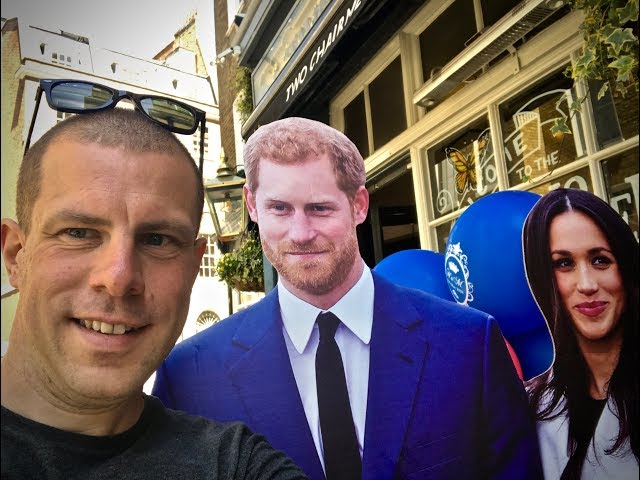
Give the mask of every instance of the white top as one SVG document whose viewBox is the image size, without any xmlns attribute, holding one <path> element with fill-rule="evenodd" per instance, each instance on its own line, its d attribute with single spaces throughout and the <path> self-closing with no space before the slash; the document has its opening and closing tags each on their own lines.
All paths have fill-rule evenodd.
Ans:
<svg viewBox="0 0 640 480">
<path fill-rule="evenodd" d="M 618 451 L 612 455 L 606 455 L 605 450 L 613 445 L 618 433 L 618 420 L 616 414 L 617 410 L 614 402 L 611 397 L 605 406 L 597 424 L 593 438 L 590 443 L 582 470 L 581 476 L 582 480 L 638 479 L 639 471 L 638 462 L 631 450 L 628 437 L 623 447 L 622 452 Z M 545 480 L 555 480 L 559 479 L 568 462 L 568 419 L 566 413 L 551 420 L 537 422 L 537 429 Z M 555 413 L 564 406 L 565 402 L 563 397 L 554 411 Z M 543 400 L 541 407 L 551 398 L 547 395 Z"/>
<path fill-rule="evenodd" d="M 365 265 L 361 276 L 357 283 L 333 306 L 329 310 L 341 320 L 335 335 L 335 339 L 341 353 L 349 397 L 361 458 L 363 454 L 368 389 L 370 344 L 373 318 L 374 290 L 373 279 L 369 268 Z M 308 423 L 320 461 L 324 470 L 324 458 L 318 408 L 315 368 L 315 356 L 319 341 L 319 333 L 316 321 L 317 317 L 322 310 L 296 297 L 279 282 L 278 287 L 279 300 L 283 324 L 283 332 L 291 364 Z"/>
</svg>

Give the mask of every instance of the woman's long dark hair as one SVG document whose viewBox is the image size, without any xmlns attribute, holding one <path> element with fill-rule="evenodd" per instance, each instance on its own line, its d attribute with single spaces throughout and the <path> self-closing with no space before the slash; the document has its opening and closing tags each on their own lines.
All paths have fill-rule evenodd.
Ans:
<svg viewBox="0 0 640 480">
<path fill-rule="evenodd" d="M 572 414 L 589 394 L 589 369 L 578 345 L 573 329 L 571 319 L 559 295 L 552 263 L 549 241 L 550 224 L 557 215 L 569 211 L 579 211 L 586 215 L 596 224 L 606 237 L 618 265 L 625 291 L 625 309 L 620 318 L 623 339 L 618 361 L 608 385 L 608 397 L 613 399 L 618 410 L 619 432 L 615 442 L 605 450 L 607 454 L 620 453 L 625 440 L 629 438 L 633 454 L 639 459 L 638 429 L 640 397 L 639 377 L 637 373 L 639 336 L 638 301 L 638 242 L 629 227 L 619 214 L 604 201 L 591 193 L 575 189 L 558 189 L 548 193 L 539 200 L 529 214 L 525 223 L 523 234 L 525 265 L 531 289 L 549 325 L 555 343 L 556 355 L 552 371 L 539 377 L 531 383 L 530 403 L 537 420 L 550 420 L 567 412 L 569 419 L 569 450 L 573 456 L 576 449 L 576 441 L 572 434 Z M 564 409 L 554 412 L 563 396 L 567 399 Z M 578 476 L 584 459 L 577 464 Z M 541 404 L 543 396 L 551 399 Z"/>
</svg>

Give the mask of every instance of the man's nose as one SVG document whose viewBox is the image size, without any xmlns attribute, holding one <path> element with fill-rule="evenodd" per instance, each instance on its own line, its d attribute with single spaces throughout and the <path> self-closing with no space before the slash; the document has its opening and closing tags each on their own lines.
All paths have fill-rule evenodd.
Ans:
<svg viewBox="0 0 640 480">
<path fill-rule="evenodd" d="M 289 231 L 290 240 L 299 244 L 303 244 L 313 240 L 316 236 L 316 232 L 312 221 L 304 211 L 297 211 L 292 215 Z"/>
<path fill-rule="evenodd" d="M 134 241 L 126 238 L 115 239 L 111 238 L 100 247 L 96 253 L 97 257 L 89 279 L 91 288 L 106 290 L 112 297 L 122 297 L 130 295 L 141 295 L 144 291 L 144 281 L 141 262 L 136 250 Z"/>
</svg>

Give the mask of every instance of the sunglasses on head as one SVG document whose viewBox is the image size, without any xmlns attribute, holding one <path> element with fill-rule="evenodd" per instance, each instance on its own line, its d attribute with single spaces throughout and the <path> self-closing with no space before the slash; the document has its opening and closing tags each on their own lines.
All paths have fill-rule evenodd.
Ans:
<svg viewBox="0 0 640 480">
<path fill-rule="evenodd" d="M 200 125 L 200 147 L 199 170 L 201 177 L 203 172 L 204 152 L 204 139 L 206 116 L 205 112 L 185 103 L 166 97 L 143 94 L 137 94 L 123 90 L 119 90 L 93 82 L 72 80 L 62 80 L 42 79 L 39 84 L 34 112 L 25 145 L 24 154 L 28 150 L 42 94 L 44 91 L 49 106 L 56 111 L 78 114 L 96 112 L 114 108 L 119 101 L 126 98 L 133 102 L 136 109 L 154 122 L 174 133 L 185 134 L 193 134 Z"/>
</svg>

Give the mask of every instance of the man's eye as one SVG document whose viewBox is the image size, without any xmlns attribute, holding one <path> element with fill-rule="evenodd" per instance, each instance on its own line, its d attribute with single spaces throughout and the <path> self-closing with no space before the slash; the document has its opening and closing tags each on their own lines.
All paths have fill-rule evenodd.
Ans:
<svg viewBox="0 0 640 480">
<path fill-rule="evenodd" d="M 160 234 L 153 233 L 151 234 L 147 234 L 143 236 L 143 242 L 145 245 L 156 246 L 163 246 L 167 241 L 167 236 Z"/>
<path fill-rule="evenodd" d="M 82 228 L 69 228 L 64 231 L 64 232 L 71 237 L 81 239 L 86 238 L 89 236 L 88 231 L 88 229 Z"/>
</svg>

